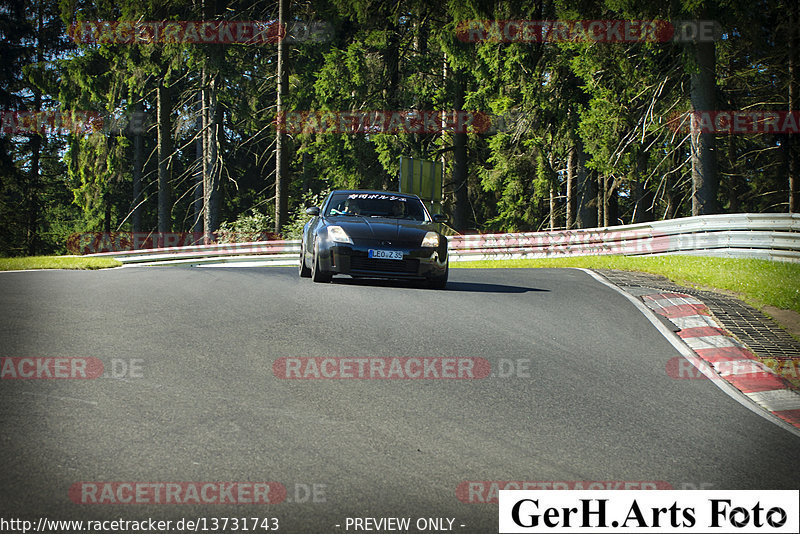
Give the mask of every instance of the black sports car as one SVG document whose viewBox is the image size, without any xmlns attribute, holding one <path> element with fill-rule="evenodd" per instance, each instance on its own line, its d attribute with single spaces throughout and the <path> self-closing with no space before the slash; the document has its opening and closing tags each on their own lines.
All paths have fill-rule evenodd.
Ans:
<svg viewBox="0 0 800 534">
<path fill-rule="evenodd" d="M 305 211 L 314 217 L 304 226 L 300 253 L 299 274 L 303 277 L 310 277 L 316 282 L 328 282 L 334 274 L 345 274 L 355 277 L 397 278 L 426 280 L 431 288 L 444 288 L 447 282 L 449 267 L 447 238 L 437 230 L 439 224 L 448 220 L 444 215 L 431 216 L 420 198 L 414 195 L 383 191 L 337 190 L 330 193 L 322 207 L 311 207 Z"/>
</svg>

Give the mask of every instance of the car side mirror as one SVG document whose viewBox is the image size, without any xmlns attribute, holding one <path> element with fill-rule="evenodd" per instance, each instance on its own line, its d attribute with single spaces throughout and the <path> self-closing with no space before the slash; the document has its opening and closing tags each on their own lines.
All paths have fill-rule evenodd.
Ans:
<svg viewBox="0 0 800 534">
<path fill-rule="evenodd" d="M 319 207 L 314 206 L 316 207 L 310 207 L 306 209 L 306 214 L 308 215 L 315 216 L 319 216 L 320 211 Z"/>
<path fill-rule="evenodd" d="M 448 216 L 444 214 L 434 214 L 433 217 L 433 221 L 437 223 L 443 223 L 448 221 Z"/>
</svg>

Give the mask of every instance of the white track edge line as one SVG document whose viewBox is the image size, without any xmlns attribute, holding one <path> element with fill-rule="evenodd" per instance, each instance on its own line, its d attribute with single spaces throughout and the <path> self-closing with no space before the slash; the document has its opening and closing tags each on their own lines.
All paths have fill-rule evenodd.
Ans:
<svg viewBox="0 0 800 534">
<path fill-rule="evenodd" d="M 708 363 L 700 358 L 684 343 L 682 339 L 664 325 L 644 303 L 607 280 L 599 274 L 584 268 L 575 268 L 586 273 L 601 283 L 621 294 L 636 306 L 642 313 L 677 350 L 685 358 L 702 373 L 709 378 L 715 377 L 711 382 L 736 401 L 758 415 L 800 438 L 800 429 L 788 423 L 763 407 L 734 387 L 726 380 L 713 370 Z"/>
</svg>

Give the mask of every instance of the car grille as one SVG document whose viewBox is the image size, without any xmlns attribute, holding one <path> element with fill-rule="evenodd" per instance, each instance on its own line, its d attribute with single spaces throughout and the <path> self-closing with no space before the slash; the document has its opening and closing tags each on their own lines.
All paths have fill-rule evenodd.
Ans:
<svg viewBox="0 0 800 534">
<path fill-rule="evenodd" d="M 350 260 L 351 271 L 364 271 L 386 273 L 418 274 L 419 263 L 419 259 L 390 260 L 388 259 L 375 259 L 366 257 L 352 256 Z"/>
</svg>

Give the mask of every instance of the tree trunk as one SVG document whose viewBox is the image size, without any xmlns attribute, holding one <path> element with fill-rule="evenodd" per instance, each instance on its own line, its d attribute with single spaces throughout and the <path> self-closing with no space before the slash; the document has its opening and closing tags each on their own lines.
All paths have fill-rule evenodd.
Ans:
<svg viewBox="0 0 800 534">
<path fill-rule="evenodd" d="M 553 231 L 557 226 L 557 219 L 556 215 L 557 207 L 556 175 L 553 171 L 554 163 L 554 154 L 551 150 L 548 157 L 548 165 L 549 163 L 548 174 L 550 183 L 549 188 L 549 222 L 550 230 Z"/>
<path fill-rule="evenodd" d="M 630 183 L 630 190 L 631 198 L 633 201 L 633 212 L 631 218 L 631 224 L 636 224 L 644 221 L 642 215 L 644 201 L 643 203 L 644 192 L 644 188 L 641 182 L 634 176 Z"/>
<path fill-rule="evenodd" d="M 567 156 L 567 167 L 566 190 L 566 216 L 565 227 L 568 229 L 572 229 L 575 222 L 575 171 L 574 167 L 575 163 L 575 151 L 574 147 L 570 147 Z"/>
<path fill-rule="evenodd" d="M 631 224 L 634 224 L 653 221 L 656 218 L 653 210 L 654 204 L 654 196 L 653 192 L 646 188 L 641 179 L 635 179 L 631 185 L 633 200 L 634 198 L 634 212 L 631 219 Z"/>
<path fill-rule="evenodd" d="M 800 7 L 796 2 L 790 2 L 789 45 L 789 83 L 788 110 L 795 113 L 800 107 L 800 64 Z M 800 185 L 800 144 L 795 136 L 786 135 L 788 163 L 789 213 L 797 213 L 800 209 L 800 193 L 798 189 Z"/>
<path fill-rule="evenodd" d="M 588 228 L 596 226 L 598 210 L 596 204 L 597 187 L 596 182 L 585 167 L 586 157 L 583 148 L 582 142 L 579 138 L 576 142 L 576 160 L 577 198 L 577 217 L 576 226 L 579 228 Z"/>
<path fill-rule="evenodd" d="M 739 173 L 737 167 L 737 162 L 736 145 L 735 140 L 736 136 L 732 135 L 728 135 L 726 141 L 727 154 L 725 158 L 727 162 L 727 175 L 726 177 L 727 187 L 723 189 L 727 192 L 728 204 L 728 213 L 738 213 L 740 209 Z M 735 71 L 734 56 L 732 55 L 728 58 L 727 71 L 726 75 L 730 79 L 734 79 L 735 75 Z M 727 107 L 731 110 L 739 109 L 734 101 L 733 90 L 728 97 Z"/>
<path fill-rule="evenodd" d="M 107 233 L 111 233 L 111 226 L 112 208 L 111 195 L 108 191 L 103 195 L 104 209 L 104 213 L 103 232 Z"/>
<path fill-rule="evenodd" d="M 717 199 L 718 191 L 718 178 L 717 159 L 714 133 L 703 133 L 693 128 L 691 135 L 692 163 L 692 215 L 701 215 L 717 213 L 719 211 Z M 691 75 L 691 103 L 694 111 L 714 111 L 716 107 L 715 90 L 715 44 L 711 42 L 694 42 L 694 49 L 698 72 Z"/>
<path fill-rule="evenodd" d="M 453 223 L 455 230 L 462 232 L 467 228 L 467 206 L 468 202 L 467 187 L 467 133 L 459 129 L 454 133 L 453 140 L 454 145 L 453 160 L 453 180 L 455 201 Z M 465 94 L 466 90 L 463 75 L 459 69 L 455 68 L 451 70 L 454 80 L 454 108 L 456 112 L 461 111 L 464 105 Z"/>
<path fill-rule="evenodd" d="M 395 110 L 397 105 L 397 98 L 399 79 L 399 64 L 400 46 L 397 22 L 397 14 L 392 14 L 393 19 L 386 28 L 388 36 L 388 42 L 383 54 L 383 74 L 386 84 L 383 88 L 382 92 L 384 101 L 390 110 Z"/>
<path fill-rule="evenodd" d="M 425 15 L 424 10 L 420 5 L 417 9 L 416 15 L 417 21 L 414 26 L 414 52 L 417 57 L 423 57 L 427 56 L 428 50 L 428 44 L 429 22 Z"/>
<path fill-rule="evenodd" d="M 133 170 L 132 168 L 133 194 L 131 220 L 132 232 L 140 232 L 142 227 L 141 218 L 141 206 L 143 199 L 142 190 L 143 158 L 143 138 L 142 133 L 138 128 L 130 133 L 133 135 Z M 137 94 L 137 100 L 133 107 L 134 113 L 140 118 L 143 111 L 142 103 Z"/>
<path fill-rule="evenodd" d="M 664 186 L 664 195 L 666 199 L 666 204 L 664 216 L 664 219 L 672 219 L 676 217 L 678 212 L 678 196 L 675 191 L 676 185 L 679 181 L 679 177 L 675 178 L 673 173 L 666 175 Z M 672 157 L 672 164 L 673 168 L 677 168 L 681 165 L 683 154 L 679 146 L 673 150 Z"/>
<path fill-rule="evenodd" d="M 217 105 L 217 74 L 210 75 L 206 72 L 203 77 L 208 81 L 204 85 L 204 105 L 203 120 L 205 133 L 203 142 L 204 152 L 203 180 L 204 216 L 204 241 L 208 243 L 213 241 L 213 233 L 218 229 L 218 196 L 220 167 L 218 159 L 219 120 Z"/>
<path fill-rule="evenodd" d="M 387 30 L 388 40 L 387 46 L 383 53 L 384 75 L 385 84 L 382 92 L 385 108 L 392 111 L 397 110 L 400 106 L 398 95 L 399 79 L 400 75 L 399 68 L 400 45 L 398 28 L 397 13 L 392 14 L 392 22 L 388 24 Z M 382 189 L 391 189 L 397 178 L 391 175 L 381 167 L 382 183 Z"/>
<path fill-rule="evenodd" d="M 302 154 L 302 189 L 303 193 L 309 191 L 311 184 L 311 174 L 312 158 L 309 153 L 304 151 Z"/>
<path fill-rule="evenodd" d="M 25 197 L 26 201 L 26 253 L 31 256 L 36 254 L 38 247 L 39 200 L 40 178 L 40 166 L 42 142 L 42 137 L 38 134 L 34 134 L 30 137 L 31 155 L 31 161 L 29 178 Z M 35 109 L 41 112 L 40 95 L 37 94 L 35 100 L 39 100 L 39 105 L 35 104 Z"/>
<path fill-rule="evenodd" d="M 39 209 L 41 178 L 40 164 L 43 139 L 39 132 L 30 136 L 31 157 L 30 172 L 24 197 L 26 214 L 26 252 L 30 257 L 37 253 L 39 239 L 38 231 L 39 221 Z M 44 60 L 43 50 L 44 28 L 43 17 L 44 1 L 40 0 L 38 4 L 36 39 L 36 54 L 37 62 L 41 65 Z M 34 86 L 33 90 L 34 96 L 33 110 L 40 113 L 42 109 L 42 95 L 39 89 Z"/>
<path fill-rule="evenodd" d="M 729 213 L 738 213 L 740 210 L 740 203 L 739 178 L 736 165 L 736 154 L 735 135 L 729 135 L 727 141 L 728 156 L 729 168 L 730 168 L 728 180 L 729 185 L 728 190 L 729 207 L 728 210 Z"/>
<path fill-rule="evenodd" d="M 170 114 L 171 106 L 169 90 L 161 80 L 157 89 L 157 142 L 158 164 L 158 232 L 163 233 L 169 232 L 171 228 L 170 211 L 170 197 L 169 160 L 171 156 L 171 137 Z"/>
<path fill-rule="evenodd" d="M 210 109 L 212 121 L 210 152 L 213 163 L 211 167 L 213 186 L 211 192 L 210 204 L 211 222 L 211 231 L 215 232 L 219 229 L 221 217 L 222 183 L 221 177 L 222 171 L 222 159 L 223 155 L 220 149 L 220 145 L 222 136 L 223 112 L 223 107 L 219 105 L 219 91 L 220 81 L 219 74 L 216 73 L 213 80 L 211 95 L 212 99 Z"/>
<path fill-rule="evenodd" d="M 654 193 L 646 187 L 646 182 L 648 155 L 643 149 L 640 149 L 636 157 L 636 172 L 632 186 L 632 192 L 634 203 L 634 211 L 631 222 L 633 224 L 652 221 L 655 219 L 654 212 Z M 645 144 L 649 143 L 649 139 L 645 139 Z"/>
<path fill-rule="evenodd" d="M 209 161 L 209 132 L 210 128 L 209 111 L 209 81 L 207 59 L 206 63 L 203 67 L 201 76 L 202 82 L 201 96 L 202 104 L 201 113 L 202 127 L 201 131 L 202 149 L 203 201 L 203 244 L 209 244 L 213 242 L 213 238 L 211 226 L 211 216 L 210 203 L 212 187 L 211 175 Z"/>
<path fill-rule="evenodd" d="M 280 233 L 287 219 L 288 203 L 288 187 L 289 183 L 288 170 L 287 138 L 285 130 L 280 123 L 276 133 L 276 142 L 275 157 L 276 163 L 275 186 L 275 210 L 274 233 Z M 280 118 L 285 111 L 284 106 L 284 97 L 288 89 L 288 47 L 283 39 L 279 39 L 277 50 L 278 57 L 277 62 L 277 76 L 278 80 L 277 93 L 277 113 Z M 283 28 L 290 18 L 289 9 L 289 0 L 279 0 L 279 15 L 278 19 L 279 27 Z"/>
<path fill-rule="evenodd" d="M 607 199 L 606 189 L 607 183 L 607 177 L 598 174 L 597 179 L 597 204 L 598 208 L 597 215 L 597 227 L 607 226 L 606 212 L 607 204 L 606 205 Z"/>
<path fill-rule="evenodd" d="M 198 133 L 195 142 L 195 159 L 193 203 L 193 220 L 192 231 L 195 235 L 192 240 L 197 239 L 197 234 L 203 234 L 204 230 L 204 167 L 203 152 L 205 133 L 203 126 L 204 103 L 203 92 L 202 88 L 198 95 L 196 128 Z"/>
<path fill-rule="evenodd" d="M 613 226 L 619 224 L 619 215 L 618 188 L 615 179 L 608 177 L 606 205 L 604 209 L 604 216 L 606 220 L 605 226 Z"/>
<path fill-rule="evenodd" d="M 667 177 L 664 185 L 665 189 L 664 195 L 666 204 L 664 208 L 664 220 L 675 218 L 676 210 L 676 196 L 672 188 L 674 188 L 675 181 L 668 176 Z"/>
</svg>

